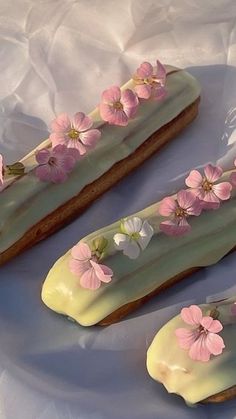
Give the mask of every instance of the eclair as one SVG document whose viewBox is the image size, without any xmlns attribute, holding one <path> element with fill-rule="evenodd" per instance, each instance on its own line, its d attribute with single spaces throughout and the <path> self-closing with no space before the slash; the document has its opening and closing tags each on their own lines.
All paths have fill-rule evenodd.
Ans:
<svg viewBox="0 0 236 419">
<path fill-rule="evenodd" d="M 0 155 L 0 265 L 20 252 L 46 237 L 76 217 L 97 198 L 134 169 L 173 138 L 197 116 L 200 93 L 200 86 L 196 79 L 187 72 L 170 66 L 163 66 L 158 60 L 155 67 L 144 61 L 129 81 L 121 87 L 113 86 L 103 92 L 99 106 L 88 115 L 78 111 L 72 119 L 65 113 L 58 116 L 52 123 L 52 131 L 49 138 L 18 162 L 7 166 L 4 161 L 4 156 Z"/>
<path fill-rule="evenodd" d="M 192 170 L 186 178 L 184 188 L 174 195 L 164 198 L 141 211 L 127 217 L 101 229 L 85 237 L 56 262 L 48 274 L 42 288 L 42 299 L 46 306 L 58 313 L 68 316 L 83 326 L 100 325 L 108 325 L 118 321 L 148 300 L 149 298 L 184 278 L 197 269 L 214 264 L 235 248 L 236 244 L 236 194 L 235 169 L 223 173 L 222 167 L 209 164 L 201 170 Z"/>
<path fill-rule="evenodd" d="M 162 327 L 156 335 L 147 352 L 147 368 L 150 375 L 153 379 L 163 384 L 169 393 L 175 393 L 184 398 L 187 404 L 193 404 L 201 402 L 208 403 L 219 403 L 236 397 L 236 296 L 219 302 L 199 306 L 193 305 L 183 308 L 179 314 Z"/>
</svg>

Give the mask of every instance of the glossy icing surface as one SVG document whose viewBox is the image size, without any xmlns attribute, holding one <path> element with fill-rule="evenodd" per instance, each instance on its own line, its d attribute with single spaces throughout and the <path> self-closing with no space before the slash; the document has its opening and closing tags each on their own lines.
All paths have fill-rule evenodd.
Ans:
<svg viewBox="0 0 236 419">
<path fill-rule="evenodd" d="M 147 369 L 152 378 L 162 383 L 170 393 L 176 393 L 183 397 L 187 403 L 194 404 L 231 387 L 236 385 L 236 316 L 228 316 L 230 303 L 236 300 L 236 296 L 223 304 L 219 305 L 217 309 L 220 313 L 220 321 L 224 324 L 224 328 L 220 335 L 224 340 L 226 346 L 221 355 L 213 357 L 207 362 L 192 361 L 187 352 L 179 347 L 177 340 L 174 333 L 176 328 L 183 327 L 187 327 L 179 315 L 175 317 L 162 327 L 155 337 L 147 353 Z M 201 306 L 204 315 L 209 314 L 209 310 L 216 306 L 212 304 Z"/>
<path fill-rule="evenodd" d="M 12 179 L 9 179 L 10 186 L 0 193 L 0 253 L 7 249 L 24 235 L 26 231 L 46 216 L 80 192 L 84 187 L 99 177 L 108 170 L 117 162 L 128 156 L 154 132 L 174 118 L 200 95 L 200 88 L 198 82 L 183 69 L 168 75 L 166 87 L 168 92 L 167 97 L 160 102 L 151 100 L 143 101 L 135 118 L 129 122 L 128 127 L 120 127 L 104 124 L 101 120 L 97 108 L 89 115 L 94 119 L 96 127 L 101 126 L 102 136 L 100 141 L 94 150 L 78 163 L 65 184 L 55 184 L 40 182 L 31 171 L 35 164 L 34 154 L 35 150 L 30 153 L 22 160 L 26 167 L 26 175 L 12 183 Z M 133 88 L 133 81 L 131 80 L 121 88 Z M 38 149 L 51 145 L 47 139 Z M 173 67 L 167 66 L 167 72 L 173 71 Z"/>
<path fill-rule="evenodd" d="M 93 239 L 103 236 L 108 240 L 109 246 L 105 264 L 113 270 L 114 276 L 110 284 L 103 284 L 98 290 L 94 291 L 81 288 L 77 277 L 70 272 L 68 265 L 70 257 L 70 251 L 57 261 L 46 278 L 42 291 L 42 298 L 44 303 L 53 310 L 71 317 L 84 326 L 94 325 L 125 304 L 143 297 L 174 276 L 190 268 L 195 267 L 207 266 L 217 262 L 235 246 L 236 228 L 236 191 L 234 190 L 232 198 L 215 211 L 205 211 L 200 216 L 191 218 L 192 231 L 184 236 L 175 238 L 164 235 L 159 229 L 159 225 L 162 219 L 157 213 L 158 203 L 151 206 L 135 214 L 142 219 L 148 219 L 154 230 L 154 234 L 148 246 L 137 259 L 131 260 L 115 249 L 112 236 L 119 230 L 120 223 L 119 221 L 87 236 L 82 241 L 91 245 Z M 229 176 L 231 172 L 225 173 L 225 179 Z"/>
</svg>

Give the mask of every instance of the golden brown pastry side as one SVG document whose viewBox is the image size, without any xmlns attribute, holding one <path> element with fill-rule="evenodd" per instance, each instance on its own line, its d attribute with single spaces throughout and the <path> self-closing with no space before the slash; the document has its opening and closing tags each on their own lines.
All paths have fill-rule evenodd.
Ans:
<svg viewBox="0 0 236 419">
<path fill-rule="evenodd" d="M 202 403 L 219 403 L 231 400 L 235 398 L 236 396 L 236 385 L 219 393 L 215 395 L 211 396 L 204 400 L 203 401 Z"/>
<path fill-rule="evenodd" d="M 107 172 L 90 184 L 85 187 L 80 193 L 58 208 L 39 222 L 26 232 L 22 238 L 0 255 L 0 265 L 6 262 L 15 256 L 56 231 L 66 224 L 70 222 L 83 212 L 89 205 L 123 178 L 137 168 L 147 159 L 164 146 L 184 129 L 198 114 L 199 97 L 175 118 L 150 136 L 142 145 L 138 147 L 136 151 L 124 159 L 118 162 L 114 165 Z"/>
<path fill-rule="evenodd" d="M 102 320 L 98 324 L 101 326 L 107 326 L 117 322 L 147 302 L 153 297 L 165 290 L 176 284 L 193 273 L 199 270 L 201 268 L 191 268 L 175 276 L 159 286 L 155 290 L 141 298 L 132 302 L 126 304 L 121 307 Z"/>
</svg>

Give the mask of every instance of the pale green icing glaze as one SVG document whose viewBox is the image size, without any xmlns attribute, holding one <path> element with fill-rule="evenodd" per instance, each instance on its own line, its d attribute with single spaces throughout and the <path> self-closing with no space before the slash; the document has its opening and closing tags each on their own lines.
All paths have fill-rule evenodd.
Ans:
<svg viewBox="0 0 236 419">
<path fill-rule="evenodd" d="M 0 195 L 0 253 L 7 249 L 24 235 L 26 231 L 46 216 L 80 192 L 83 188 L 106 172 L 117 162 L 128 156 L 154 132 L 171 120 L 196 99 L 200 93 L 199 83 L 189 74 L 182 69 L 172 74 L 168 74 L 166 87 L 168 92 L 167 97 L 161 102 L 149 100 L 141 103 L 136 118 L 130 121 L 127 127 L 118 127 L 105 124 L 101 125 L 102 136 L 100 141 L 95 149 L 88 153 L 87 157 L 81 160 L 73 171 L 65 184 L 50 184 L 41 182 L 30 172 L 6 188 Z M 27 171 L 35 164 L 33 151 L 22 160 L 26 166 Z M 97 127 L 102 124 L 97 109 L 91 113 Z M 130 81 L 121 88 L 133 87 L 134 82 Z M 51 142 L 45 141 L 42 146 L 49 146 Z M 168 66 L 166 71 L 172 71 L 173 67 Z"/>
<path fill-rule="evenodd" d="M 204 212 L 198 217 L 191 217 L 192 232 L 179 238 L 168 237 L 159 231 L 159 225 L 162 219 L 157 213 L 158 205 L 157 203 L 134 215 L 143 219 L 147 219 L 154 229 L 155 233 L 148 246 L 136 260 L 132 260 L 116 250 L 113 243 L 113 235 L 119 231 L 120 222 L 115 223 L 85 237 L 82 241 L 91 244 L 94 238 L 103 236 L 108 239 L 109 251 L 104 263 L 108 265 L 115 273 L 111 283 L 102 285 L 97 291 L 86 290 L 80 287 L 78 278 L 69 271 L 68 264 L 70 257 L 70 251 L 60 259 L 56 263 L 49 273 L 43 286 L 42 297 L 45 304 L 53 310 L 71 317 L 81 324 L 87 326 L 95 324 L 125 304 L 136 300 L 148 294 L 169 279 L 189 268 L 207 266 L 217 262 L 235 246 L 236 228 L 236 191 L 230 200 L 222 204 L 218 210 Z M 224 176 L 226 180 L 231 172 L 227 172 Z"/>
<path fill-rule="evenodd" d="M 222 354 L 211 358 L 209 362 L 192 361 L 187 352 L 179 347 L 175 333 L 176 328 L 188 327 L 182 320 L 179 315 L 174 318 L 161 328 L 155 337 L 147 353 L 147 369 L 152 378 L 162 383 L 166 388 L 168 392 L 178 394 L 184 398 L 188 404 L 193 404 L 199 402 L 207 398 L 236 385 L 236 317 L 226 315 L 227 319 L 224 318 L 226 309 L 229 313 L 233 301 L 236 301 L 236 296 L 217 308 L 220 314 L 219 319 L 224 325 L 224 329 L 220 334 L 224 340 L 225 348 Z M 209 315 L 209 310 L 215 307 L 215 304 L 201 306 L 204 315 Z"/>
</svg>

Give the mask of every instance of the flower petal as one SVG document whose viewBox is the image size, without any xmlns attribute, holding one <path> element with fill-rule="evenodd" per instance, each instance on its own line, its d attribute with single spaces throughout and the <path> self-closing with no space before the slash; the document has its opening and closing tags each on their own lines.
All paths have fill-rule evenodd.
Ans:
<svg viewBox="0 0 236 419">
<path fill-rule="evenodd" d="M 192 170 L 189 175 L 185 180 L 186 185 L 191 188 L 197 188 L 201 187 L 203 179 L 201 174 L 200 172 L 196 170 Z"/>
<path fill-rule="evenodd" d="M 67 174 L 62 167 L 56 166 L 52 166 L 50 170 L 50 179 L 48 179 L 54 183 L 62 183 L 66 181 L 67 179 Z M 46 166 L 42 166 L 40 167 L 44 167 Z"/>
<path fill-rule="evenodd" d="M 77 148 L 67 147 L 67 151 L 66 155 L 69 156 L 73 157 L 75 161 L 75 162 L 80 159 L 81 155 L 79 151 L 80 150 L 75 149 Z"/>
<path fill-rule="evenodd" d="M 135 259 L 139 256 L 140 252 L 140 248 L 135 240 L 130 240 L 127 244 L 126 248 L 123 251 L 124 255 L 128 256 L 131 259 Z"/>
<path fill-rule="evenodd" d="M 79 156 L 83 156 L 87 151 L 86 147 L 81 142 L 76 139 L 69 139 L 67 146 L 69 150 L 70 149 L 73 150 Z"/>
<path fill-rule="evenodd" d="M 51 156 L 53 156 L 57 158 L 64 157 L 66 155 L 67 151 L 67 147 L 63 144 L 60 144 L 52 148 L 51 152 Z"/>
<path fill-rule="evenodd" d="M 203 199 L 204 203 L 203 208 L 206 209 L 218 209 L 220 204 L 220 200 L 219 199 L 215 194 L 213 191 L 208 191 L 210 192 L 205 192 L 204 195 Z"/>
<path fill-rule="evenodd" d="M 195 330 L 187 329 L 183 328 L 179 328 L 175 330 L 175 334 L 178 340 L 178 342 L 179 346 L 183 349 L 190 349 L 190 348 L 197 338 L 198 336 L 198 332 Z"/>
<path fill-rule="evenodd" d="M 232 173 L 230 177 L 230 181 L 233 186 L 236 186 L 236 172 L 235 172 L 233 173 Z"/>
<path fill-rule="evenodd" d="M 171 197 L 165 197 L 160 203 L 159 207 L 159 211 L 160 215 L 165 216 L 169 216 L 175 213 L 176 209 L 177 209 L 178 205 L 175 199 Z"/>
<path fill-rule="evenodd" d="M 194 192 L 189 190 L 181 190 L 177 195 L 177 200 L 179 204 L 180 207 L 187 211 L 187 214 L 196 216 L 200 215 L 200 214 L 202 210 L 202 206 L 201 202 Z"/>
<path fill-rule="evenodd" d="M 202 316 L 202 310 L 196 305 L 191 305 L 190 307 L 186 307 L 181 310 L 181 317 L 184 322 L 190 325 L 195 325 L 199 326 L 201 324 Z"/>
<path fill-rule="evenodd" d="M 82 143 L 86 146 L 92 148 L 94 148 L 96 145 L 101 136 L 101 132 L 97 129 L 92 129 L 85 132 L 80 133 L 79 137 Z"/>
<path fill-rule="evenodd" d="M 63 169 L 66 173 L 70 173 L 74 167 L 76 162 L 76 159 L 71 155 L 67 155 L 69 154 L 65 155 L 63 159 L 61 159 L 60 164 L 61 169 Z"/>
<path fill-rule="evenodd" d="M 234 302 L 231 307 L 231 313 L 234 315 L 236 315 L 236 302 Z"/>
<path fill-rule="evenodd" d="M 105 275 L 107 275 L 112 276 L 113 274 L 112 268 L 111 270 L 108 266 L 101 264 L 99 264 L 100 267 Z"/>
<path fill-rule="evenodd" d="M 223 341 L 222 337 L 214 333 L 208 333 L 206 337 L 206 341 L 205 341 L 207 348 L 211 354 L 216 355 L 220 355 L 225 347 L 224 341 Z"/>
<path fill-rule="evenodd" d="M 161 86 L 157 86 L 159 87 L 154 87 L 152 90 L 152 95 L 153 99 L 160 100 L 165 98 L 167 94 L 167 90 L 163 87 Z"/>
<path fill-rule="evenodd" d="M 71 258 L 69 261 L 69 266 L 70 272 L 79 277 L 81 277 L 87 270 L 91 268 L 90 262 L 88 260 L 82 261 L 75 259 Z"/>
<path fill-rule="evenodd" d="M 116 109 L 109 105 L 101 103 L 100 106 L 100 115 L 102 119 L 110 124 L 114 125 L 123 126 L 127 126 L 128 124 L 128 118 L 124 111 Z"/>
<path fill-rule="evenodd" d="M 142 227 L 139 234 L 140 234 L 140 239 L 139 237 L 138 242 L 142 250 L 143 250 L 146 248 L 150 241 L 154 233 L 153 227 L 149 224 L 147 220 L 144 220 Z"/>
<path fill-rule="evenodd" d="M 51 153 L 49 149 L 41 149 L 43 150 L 39 150 L 35 152 L 35 158 L 37 162 L 37 163 L 42 164 L 47 164 L 49 160 L 50 156 L 51 158 Z"/>
<path fill-rule="evenodd" d="M 137 70 L 136 72 L 139 77 L 143 79 L 153 75 L 153 66 L 148 62 L 143 62 Z"/>
<path fill-rule="evenodd" d="M 113 121 L 109 121 L 109 123 L 114 125 L 121 126 L 127 126 L 128 124 L 128 119 L 129 119 L 125 112 L 123 110 L 119 110 L 115 109 Z"/>
<path fill-rule="evenodd" d="M 164 65 L 158 60 L 156 60 L 156 73 L 155 71 L 158 80 L 161 85 L 164 86 L 166 81 L 166 70 Z"/>
<path fill-rule="evenodd" d="M 65 133 L 69 131 L 71 127 L 71 124 L 70 119 L 67 113 L 63 113 L 59 115 L 58 116 L 58 117 L 52 121 L 51 125 L 52 131 L 56 132 L 57 133 Z"/>
<path fill-rule="evenodd" d="M 187 190 L 182 190 L 177 193 L 177 199 L 178 203 L 181 208 L 186 210 L 189 208 L 191 208 L 194 204 L 196 200 L 196 196 L 191 191 Z"/>
<path fill-rule="evenodd" d="M 136 85 L 134 89 L 138 97 L 144 99 L 149 99 L 151 95 L 152 91 L 152 89 L 150 85 L 146 84 L 142 84 L 140 85 Z"/>
<path fill-rule="evenodd" d="M 119 250 L 123 250 L 128 246 L 129 238 L 126 234 L 118 233 L 114 235 L 113 239 L 115 243 L 117 249 Z"/>
<path fill-rule="evenodd" d="M 112 270 L 111 270 L 107 267 L 105 265 L 101 265 L 91 260 L 90 262 L 95 272 L 97 277 L 101 282 L 108 283 L 110 282 L 112 278 L 111 277 L 113 274 Z M 110 272 L 106 274 L 105 272 Z"/>
<path fill-rule="evenodd" d="M 212 189 L 215 195 L 221 200 L 226 200 L 230 198 L 231 194 L 232 186 L 230 182 L 222 182 L 218 184 L 217 184 L 212 187 Z"/>
<path fill-rule="evenodd" d="M 126 220 L 123 222 L 124 228 L 128 235 L 132 235 L 134 233 L 139 233 L 142 227 L 142 220 L 138 217 L 135 216 L 135 217 L 130 218 Z"/>
<path fill-rule="evenodd" d="M 121 97 L 121 92 L 120 87 L 116 86 L 111 86 L 109 89 L 105 90 L 102 94 L 102 101 L 106 103 L 110 103 L 112 104 L 119 101 Z"/>
<path fill-rule="evenodd" d="M 86 116 L 83 112 L 79 112 L 75 114 L 73 120 L 73 125 L 76 130 L 81 131 L 85 131 L 91 128 L 93 124 L 93 119 L 88 116 Z"/>
<path fill-rule="evenodd" d="M 4 168 L 3 161 L 3 157 L 1 153 L 0 155 L 0 187 L 2 186 L 4 182 L 3 179 L 3 166 Z"/>
<path fill-rule="evenodd" d="M 168 220 L 161 222 L 159 227 L 162 232 L 168 235 L 173 236 L 179 236 L 183 235 L 187 233 L 191 230 L 191 227 L 185 219 L 184 218 L 179 221 L 175 220 Z"/>
<path fill-rule="evenodd" d="M 206 177 L 208 181 L 212 183 L 216 181 L 222 176 L 223 170 L 220 166 L 214 166 L 210 164 L 209 164 L 204 168 L 204 172 Z"/>
<path fill-rule="evenodd" d="M 220 332 L 223 328 L 223 327 L 220 321 L 218 320 L 213 319 L 211 316 L 204 316 L 201 321 L 201 325 L 207 330 L 210 332 L 215 333 L 216 333 Z"/>
<path fill-rule="evenodd" d="M 60 133 L 53 133 L 51 134 L 50 134 L 49 138 L 52 144 L 52 147 L 54 147 L 60 144 L 68 145 L 67 144 L 68 140 L 68 136 L 66 134 Z"/>
<path fill-rule="evenodd" d="M 80 242 L 72 248 L 71 253 L 72 257 L 78 260 L 82 261 L 86 261 L 90 259 L 91 259 L 92 254 L 90 249 L 87 243 L 81 242 Z"/>
<path fill-rule="evenodd" d="M 189 355 L 191 359 L 200 361 L 205 362 L 209 361 L 210 357 L 210 352 L 206 345 L 206 336 L 205 334 L 201 334 L 192 345 L 189 351 Z"/>
<path fill-rule="evenodd" d="M 114 113 L 115 115 L 115 110 L 112 105 L 111 105 L 104 103 L 100 103 L 99 108 L 101 118 L 105 121 L 110 123 L 114 123 L 113 122 L 115 118 Z"/>
<path fill-rule="evenodd" d="M 137 109 L 139 102 L 137 95 L 130 89 L 126 89 L 121 93 L 121 97 L 120 102 L 122 103 L 123 107 L 123 109 L 128 118 L 130 118 L 134 116 L 137 110 Z"/>
<path fill-rule="evenodd" d="M 84 288 L 95 290 L 99 288 L 101 284 L 101 282 L 99 278 L 97 276 L 95 271 L 92 266 L 90 269 L 89 269 L 81 276 L 80 281 L 80 285 Z"/>
<path fill-rule="evenodd" d="M 35 169 L 35 173 L 36 177 L 38 177 L 40 181 L 46 182 L 51 180 L 51 172 L 50 168 L 48 164 L 44 164 L 46 165 L 39 166 Z"/>
</svg>

